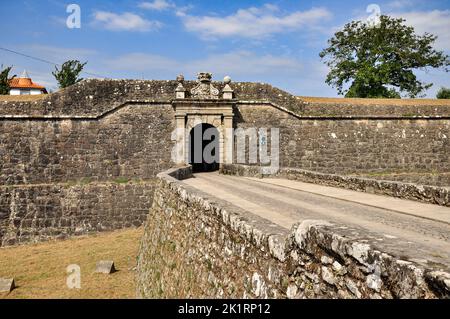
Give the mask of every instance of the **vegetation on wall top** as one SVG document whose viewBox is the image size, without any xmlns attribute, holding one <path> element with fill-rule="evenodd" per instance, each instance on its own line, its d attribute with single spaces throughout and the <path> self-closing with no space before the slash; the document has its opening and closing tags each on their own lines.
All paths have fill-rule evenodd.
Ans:
<svg viewBox="0 0 450 319">
<path fill-rule="evenodd" d="M 54 72 L 51 72 L 57 81 L 60 88 L 65 88 L 72 85 L 77 83 L 83 80 L 82 78 L 79 78 L 79 76 L 87 62 L 81 63 L 77 60 L 69 60 L 62 64 L 61 69 L 56 66 Z"/>
</svg>

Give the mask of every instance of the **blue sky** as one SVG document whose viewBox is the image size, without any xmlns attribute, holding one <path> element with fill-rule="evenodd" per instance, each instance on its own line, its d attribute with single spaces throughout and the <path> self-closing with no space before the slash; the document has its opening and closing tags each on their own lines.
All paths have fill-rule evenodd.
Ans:
<svg viewBox="0 0 450 319">
<path fill-rule="evenodd" d="M 218 80 L 229 74 L 235 81 L 252 81 L 269 83 L 295 94 L 307 96 L 337 96 L 336 90 L 323 82 L 328 71 L 318 55 L 332 35 L 347 22 L 357 19 L 366 19 L 372 14 L 366 10 L 370 4 L 376 4 L 383 14 L 403 17 L 420 33 L 429 32 L 439 36 L 436 47 L 450 54 L 450 0 L 326 1 L 297 1 L 277 0 L 257 1 L 141 0 L 96 1 L 18 0 L 0 0 L 0 19 L 4 32 L 0 41 L 0 47 L 16 51 L 57 63 L 73 58 L 88 62 L 86 72 L 109 78 L 164 79 L 175 79 L 180 72 L 188 79 L 193 79 L 198 71 L 211 71 Z M 55 90 L 56 84 L 51 74 L 54 66 L 0 50 L 0 64 L 14 66 L 14 73 L 19 75 L 25 68 L 35 81 Z M 450 87 L 450 75 L 440 70 L 417 71 L 419 79 L 434 83 L 433 87 L 427 91 L 427 97 L 433 97 L 440 86 Z M 70 14 L 66 12 L 67 6 L 73 3 L 81 7 L 81 29 L 69 29 L 65 22 Z M 85 73 L 83 77 L 94 77 Z"/>
</svg>

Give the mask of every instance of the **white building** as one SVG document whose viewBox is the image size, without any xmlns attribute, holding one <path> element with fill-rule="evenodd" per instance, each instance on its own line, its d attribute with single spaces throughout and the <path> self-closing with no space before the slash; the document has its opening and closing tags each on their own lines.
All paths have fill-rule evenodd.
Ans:
<svg viewBox="0 0 450 319">
<path fill-rule="evenodd" d="M 9 83 L 10 89 L 10 95 L 32 95 L 47 94 L 47 91 L 45 87 L 34 83 L 25 70 L 21 76 L 22 77 L 12 79 Z"/>
</svg>

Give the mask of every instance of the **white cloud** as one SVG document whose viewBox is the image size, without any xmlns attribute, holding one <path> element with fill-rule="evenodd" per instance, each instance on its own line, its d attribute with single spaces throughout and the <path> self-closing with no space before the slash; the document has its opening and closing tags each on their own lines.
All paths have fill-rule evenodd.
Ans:
<svg viewBox="0 0 450 319">
<path fill-rule="evenodd" d="M 389 9 L 403 9 L 414 6 L 416 2 L 415 0 L 393 0 L 395 1 L 388 2 L 385 6 Z"/>
<path fill-rule="evenodd" d="M 174 79 L 180 73 L 185 75 L 187 79 L 195 79 L 195 75 L 200 71 L 212 72 L 215 80 L 221 80 L 226 75 L 230 75 L 234 81 L 244 81 L 265 82 L 295 94 L 307 96 L 336 96 L 336 90 L 324 84 L 325 79 L 328 69 L 325 65 L 316 59 L 306 59 L 302 60 L 288 56 L 276 56 L 268 54 L 259 54 L 247 51 L 234 51 L 221 54 L 212 54 L 203 58 L 184 60 L 173 59 L 157 55 L 142 53 L 128 54 L 106 61 L 104 67 L 111 72 L 123 73 L 129 75 L 133 73 L 135 77 L 151 79 Z"/>
<path fill-rule="evenodd" d="M 176 11 L 175 12 L 176 16 L 181 17 L 183 17 L 187 16 L 187 11 L 193 8 L 193 5 L 186 5 L 188 6 L 180 7 L 176 7 Z"/>
<path fill-rule="evenodd" d="M 175 70 L 180 67 L 180 63 L 176 61 L 166 57 L 157 55 L 142 53 L 131 53 L 112 59 L 106 61 L 106 66 L 114 70 L 127 71 L 133 72 L 158 71 L 164 70 L 171 71 Z"/>
<path fill-rule="evenodd" d="M 277 33 L 285 32 L 303 29 L 307 29 L 311 26 L 328 19 L 332 16 L 331 12 L 324 8 L 315 8 L 305 11 L 297 11 L 287 14 L 280 14 L 277 6 L 268 4 L 262 7 L 253 7 L 246 9 L 241 9 L 231 15 L 223 17 L 217 16 L 198 16 L 184 15 L 183 21 L 185 26 L 188 31 L 199 33 L 202 37 L 207 39 L 218 37 L 235 37 L 258 38 Z"/>
<path fill-rule="evenodd" d="M 135 14 L 127 12 L 120 14 L 110 12 L 102 11 L 97 11 L 94 15 L 94 23 L 108 30 L 115 31 L 136 31 L 143 32 L 150 31 L 158 29 L 162 26 L 161 22 L 157 21 L 153 21 L 147 20 Z"/>
<path fill-rule="evenodd" d="M 195 59 L 188 61 L 180 61 L 157 55 L 141 53 L 135 53 L 129 54 L 110 60 L 106 62 L 107 67 L 113 69 L 122 71 L 141 72 L 156 74 L 166 73 L 175 74 L 182 72 L 186 74 L 195 74 L 200 71 L 204 70 L 212 72 L 218 76 L 222 76 L 228 74 L 235 76 L 247 77 L 256 76 L 266 76 L 270 74 L 299 74 L 303 66 L 298 60 L 288 57 L 284 57 L 269 55 L 257 55 L 248 51 L 235 51 L 223 54 L 214 54 L 202 59 Z"/>
<path fill-rule="evenodd" d="M 212 55 L 206 58 L 190 62 L 192 72 L 196 72 L 199 70 L 211 70 L 218 74 L 230 74 L 243 77 L 247 76 L 266 75 L 276 73 L 283 74 L 290 73 L 290 74 L 299 72 L 302 68 L 302 64 L 297 60 L 290 57 L 276 56 L 268 54 L 264 55 L 256 55 L 255 53 L 248 51 L 237 51 L 228 53 Z"/>
<path fill-rule="evenodd" d="M 404 1 L 400 0 L 389 3 L 393 10 L 383 11 L 380 13 L 396 18 L 402 18 L 406 20 L 406 25 L 413 26 L 417 34 L 422 36 L 425 32 L 438 36 L 436 43 L 436 48 L 440 50 L 450 50 L 450 10 L 432 10 L 428 11 L 424 10 L 400 11 L 394 9 L 402 7 L 405 8 L 410 4 L 410 6 L 415 3 L 415 1 L 409 0 Z M 363 21 L 367 20 L 367 15 L 361 12 L 357 12 L 357 15 L 351 20 L 358 20 Z M 344 26 L 339 26 L 332 29 L 335 31 L 341 30 Z"/>
<path fill-rule="evenodd" d="M 413 26 L 418 34 L 422 34 L 426 32 L 430 33 L 439 37 L 436 42 L 436 48 L 443 50 L 450 50 L 450 10 L 434 10 L 432 11 L 418 11 L 398 13 L 392 13 L 391 15 L 395 17 L 400 17 L 406 19 L 406 24 Z"/>
<path fill-rule="evenodd" d="M 103 68 L 112 74 L 149 79 L 175 79 L 178 74 L 184 74 L 187 79 L 195 79 L 198 72 L 203 71 L 212 72 L 214 80 L 221 81 L 225 75 L 231 76 L 234 81 L 244 81 L 265 82 L 294 93 L 308 95 L 323 91 L 323 66 L 319 63 L 309 63 L 312 61 L 302 61 L 289 56 L 277 56 L 269 54 L 260 54 L 247 51 L 233 51 L 226 53 L 213 53 L 203 58 L 181 59 L 168 58 L 163 56 L 144 53 L 136 53 L 128 54 L 104 61 Z M 314 90 L 304 88 L 313 86 L 317 85 Z"/>
<path fill-rule="evenodd" d="M 288 85 L 292 87 L 291 91 L 299 95 L 306 96 L 312 96 L 333 97 L 337 96 L 337 90 L 325 84 L 325 80 L 327 75 L 329 71 L 329 68 L 319 60 L 313 59 L 309 59 L 305 61 L 305 67 L 302 72 L 298 74 L 296 78 L 289 80 Z"/>
<path fill-rule="evenodd" d="M 426 32 L 438 36 L 435 45 L 436 49 L 448 52 L 450 49 L 450 10 L 434 10 L 430 11 L 416 11 L 400 13 L 393 13 L 392 16 L 406 18 L 406 24 L 413 26 L 418 34 L 422 34 Z M 424 81 L 427 83 L 434 83 L 433 87 L 426 92 L 427 97 L 434 98 L 437 92 L 441 86 L 448 87 L 450 86 L 450 79 L 447 73 L 441 69 L 437 70 L 435 69 L 431 69 L 427 71 L 423 70 L 419 70 L 416 72 L 419 79 Z"/>
<path fill-rule="evenodd" d="M 143 2 L 139 4 L 139 7 L 143 9 L 154 10 L 158 11 L 162 11 L 170 8 L 174 8 L 176 6 L 171 2 L 169 2 L 165 0 L 155 0 L 151 2 Z"/>
<path fill-rule="evenodd" d="M 49 60 L 53 62 L 61 63 L 69 59 L 84 60 L 97 54 L 97 51 L 91 49 L 81 48 L 76 48 L 58 47 L 45 45 L 35 44 L 20 47 L 22 51 L 29 52 L 39 57 L 43 57 L 44 59 Z"/>
</svg>

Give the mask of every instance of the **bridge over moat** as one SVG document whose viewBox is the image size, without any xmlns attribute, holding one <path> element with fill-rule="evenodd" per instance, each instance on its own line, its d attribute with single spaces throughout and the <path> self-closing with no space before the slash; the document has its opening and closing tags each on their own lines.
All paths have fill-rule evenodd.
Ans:
<svg viewBox="0 0 450 319">
<path fill-rule="evenodd" d="M 406 256 L 410 259 L 425 260 L 450 266 L 450 207 L 444 207 L 378 195 L 364 193 L 284 179 L 241 177 L 224 175 L 216 173 L 200 173 L 182 182 L 207 194 L 226 201 L 230 204 L 266 219 L 287 229 L 291 229 L 295 224 L 305 220 L 318 220 L 356 227 L 376 235 L 376 240 L 389 247 L 392 253 Z M 395 245 L 390 245 L 391 239 L 396 239 Z"/>
</svg>

